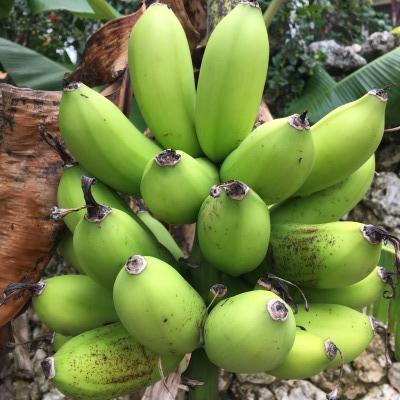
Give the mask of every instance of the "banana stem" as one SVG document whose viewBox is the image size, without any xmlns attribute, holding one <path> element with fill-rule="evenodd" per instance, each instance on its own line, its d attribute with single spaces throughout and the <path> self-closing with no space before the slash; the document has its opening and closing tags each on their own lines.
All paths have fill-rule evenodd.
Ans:
<svg viewBox="0 0 400 400">
<path fill-rule="evenodd" d="M 191 382 L 196 382 L 196 384 L 192 386 L 188 394 L 188 400 L 219 400 L 218 389 L 219 368 L 209 361 L 203 349 L 198 349 L 192 353 L 192 354 L 189 366 L 185 374 L 188 384 Z"/>
<path fill-rule="evenodd" d="M 0 301 L 0 305 L 5 305 L 11 297 L 20 295 L 23 291 L 30 291 L 32 295 L 40 295 L 44 289 L 46 285 L 45 281 L 40 281 L 36 283 L 23 282 L 17 283 L 12 283 L 5 287 L 3 291 L 3 297 Z"/>
<path fill-rule="evenodd" d="M 86 176 L 82 176 L 81 180 L 81 184 L 84 197 L 86 205 L 87 211 L 85 218 L 87 220 L 94 223 L 99 222 L 106 218 L 109 213 L 111 212 L 111 208 L 107 206 L 99 204 L 94 198 L 92 193 L 91 188 L 96 182 L 96 178 L 90 178 Z"/>
<path fill-rule="evenodd" d="M 99 13 L 107 19 L 112 19 L 116 18 L 121 17 L 121 14 L 105 0 L 88 0 L 88 1 L 90 5 L 96 13 Z"/>
<path fill-rule="evenodd" d="M 274 16 L 278 12 L 285 2 L 285 0 L 272 0 L 268 7 L 264 13 L 263 15 L 266 27 L 268 28 L 270 25 Z"/>
<path fill-rule="evenodd" d="M 38 126 L 39 133 L 42 138 L 51 148 L 55 150 L 63 162 L 63 167 L 70 167 L 78 164 L 73 158 L 67 151 L 60 138 L 56 136 L 49 133 L 43 125 Z"/>
</svg>

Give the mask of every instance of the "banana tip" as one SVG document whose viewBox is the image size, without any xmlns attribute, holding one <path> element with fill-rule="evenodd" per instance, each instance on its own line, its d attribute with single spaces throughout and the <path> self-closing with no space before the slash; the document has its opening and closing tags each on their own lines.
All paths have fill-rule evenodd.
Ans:
<svg viewBox="0 0 400 400">
<path fill-rule="evenodd" d="M 166 149 L 161 152 L 154 157 L 154 161 L 161 167 L 172 167 L 176 165 L 180 162 L 182 156 L 173 149 Z"/>
<path fill-rule="evenodd" d="M 81 82 L 71 82 L 67 83 L 67 81 L 63 86 L 63 91 L 66 92 L 70 92 L 75 90 L 82 86 L 84 84 Z"/>
<path fill-rule="evenodd" d="M 143 256 L 139 255 L 135 255 L 135 256 L 130 257 L 125 265 L 125 269 L 127 273 L 133 275 L 137 275 L 143 272 L 147 266 L 147 261 Z"/>
<path fill-rule="evenodd" d="M 46 379 L 51 379 L 55 377 L 55 368 L 54 357 L 48 357 L 41 362 L 41 366 Z"/>
<path fill-rule="evenodd" d="M 267 303 L 267 311 L 271 318 L 276 321 L 281 321 L 283 322 L 287 320 L 289 313 L 288 309 L 283 301 L 275 299 L 271 300 Z"/>
</svg>

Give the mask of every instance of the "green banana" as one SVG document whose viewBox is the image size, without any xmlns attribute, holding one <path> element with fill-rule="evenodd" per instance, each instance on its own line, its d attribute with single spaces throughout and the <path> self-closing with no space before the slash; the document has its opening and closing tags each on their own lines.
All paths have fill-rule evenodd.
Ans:
<svg viewBox="0 0 400 400">
<path fill-rule="evenodd" d="M 59 116 L 59 125 L 62 136 L 68 148 L 83 167 L 102 181 L 114 189 L 123 193 L 139 195 L 140 180 L 146 163 L 161 150 L 158 146 L 139 131 L 112 102 L 94 90 L 79 82 L 75 82 L 67 85 L 64 89 L 61 100 Z"/>
<path fill-rule="evenodd" d="M 196 95 L 192 61 L 189 47 L 185 32 L 175 14 L 166 4 L 154 3 L 146 10 L 134 26 L 130 37 L 128 61 L 132 87 L 140 110 L 151 131 L 159 143 L 165 148 L 172 147 L 184 151 L 193 156 L 200 156 L 201 150 L 197 138 L 194 125 L 194 114 Z"/>
<path fill-rule="evenodd" d="M 66 336 L 55 332 L 53 337 L 52 346 L 53 351 L 56 352 L 61 348 L 63 344 L 64 344 L 72 338 L 74 336 Z"/>
<path fill-rule="evenodd" d="M 352 361 L 366 349 L 373 337 L 375 322 L 368 316 L 357 311 L 342 305 L 330 304 L 310 304 L 309 311 L 305 311 L 302 307 L 298 307 L 298 312 L 295 316 L 297 326 L 303 327 L 306 330 L 325 339 L 328 338 L 334 342 L 337 347 L 341 350 L 343 357 L 345 363 Z M 340 361 L 337 357 L 332 363 L 331 367 L 336 367 L 340 365 Z"/>
<path fill-rule="evenodd" d="M 94 199 L 91 192 L 91 187 L 96 180 L 92 178 L 83 177 L 83 184 L 84 195 L 87 206 L 87 213 L 74 230 L 73 243 L 74 249 L 79 261 L 87 275 L 106 288 L 112 289 L 116 277 L 121 268 L 121 266 L 132 253 L 140 253 L 169 260 L 170 258 L 166 251 L 147 230 L 143 229 L 131 216 L 120 210 L 99 204 Z"/>
<path fill-rule="evenodd" d="M 58 245 L 58 251 L 63 258 L 64 258 L 66 262 L 74 268 L 81 274 L 85 274 L 84 270 L 80 264 L 76 254 L 73 247 L 73 236 L 70 231 L 66 231 L 63 236 Z"/>
<path fill-rule="evenodd" d="M 375 173 L 375 155 L 372 155 L 362 166 L 346 179 L 332 186 L 304 197 L 294 197 L 275 205 L 270 208 L 271 224 L 292 223 L 315 224 L 337 221 L 351 210 L 364 196 L 370 187 Z"/>
<path fill-rule="evenodd" d="M 210 301 L 210 290 L 213 285 L 217 284 L 221 284 L 225 286 L 227 290 L 226 293 L 226 297 L 231 297 L 237 294 L 251 290 L 252 286 L 240 277 L 233 277 L 220 271 L 208 262 L 201 253 L 196 235 L 193 245 L 191 253 L 189 258 L 186 260 L 191 266 L 185 270 L 185 277 L 206 302 Z"/>
<path fill-rule="evenodd" d="M 269 52 L 268 36 L 261 11 L 255 3 L 247 2 L 241 2 L 226 16 L 219 23 L 209 38 L 202 61 L 197 89 L 195 117 L 196 130 L 201 147 L 205 154 L 213 161 L 221 161 L 249 134 L 256 119 L 264 88 L 267 73 Z"/>
<path fill-rule="evenodd" d="M 195 380 L 202 384 L 197 385 L 190 389 L 188 393 L 188 400 L 219 400 L 220 398 L 218 390 L 218 382 L 220 369 L 209 361 L 203 349 L 199 349 L 194 351 L 191 355 L 190 363 L 188 368 L 185 372 L 185 377 L 191 380 Z"/>
<path fill-rule="evenodd" d="M 46 279 L 44 289 L 32 299 L 33 308 L 39 317 L 50 329 L 67 336 L 73 336 L 108 323 L 118 321 L 111 294 L 87 276 L 83 275 L 62 275 Z"/>
<path fill-rule="evenodd" d="M 125 266 L 121 270 L 116 279 L 113 292 L 115 308 L 122 323 L 129 332 L 136 340 L 147 348 L 159 354 L 181 354 L 188 353 L 199 347 L 199 339 L 200 325 L 206 310 L 204 302 L 201 297 L 184 279 L 173 267 L 157 258 L 137 255 L 129 258 Z"/>
<path fill-rule="evenodd" d="M 341 221 L 322 224 L 309 225 L 303 224 L 280 224 L 272 225 L 270 244 L 267 259 L 270 271 L 283 278 L 306 287 L 335 288 L 351 285 L 365 278 L 378 264 L 383 240 L 392 240 L 390 235 L 381 228 L 350 221 Z"/>
<path fill-rule="evenodd" d="M 312 136 L 315 144 L 316 158 L 312 171 L 303 185 L 297 192 L 298 195 L 307 195 L 322 190 L 343 180 L 355 171 L 370 158 L 377 148 L 382 138 L 385 120 L 385 110 L 388 97 L 385 89 L 375 89 L 370 91 L 358 100 L 346 104 L 335 109 L 315 124 L 311 129 Z"/>
<path fill-rule="evenodd" d="M 268 208 L 263 201 L 255 192 L 242 182 L 238 181 L 230 181 L 212 187 L 209 196 L 204 200 L 199 213 L 197 224 L 197 231 L 200 249 L 205 258 L 214 266 L 229 275 L 236 276 L 250 271 L 256 268 L 263 260 L 267 251 L 270 233 L 270 228 Z"/>
<path fill-rule="evenodd" d="M 207 195 L 211 186 L 219 181 L 217 169 L 209 163 L 209 172 L 206 174 L 206 164 L 200 164 L 198 161 L 182 151 L 176 151 L 172 149 L 161 151 L 154 159 L 149 161 L 144 171 L 140 187 L 142 196 L 146 205 L 153 214 L 159 219 L 171 224 L 182 224 L 195 222 L 200 208 L 204 199 Z"/>
<path fill-rule="evenodd" d="M 205 323 L 204 332 L 205 350 L 210 361 L 214 364 L 230 372 L 243 373 L 252 373 L 268 371 L 278 366 L 286 357 L 294 343 L 296 331 L 296 323 L 290 307 L 274 293 L 264 290 L 255 290 L 237 295 L 219 302 L 210 313 Z"/>
<path fill-rule="evenodd" d="M 351 308 L 360 310 L 361 309 L 372 304 L 383 295 L 388 284 L 391 284 L 391 275 L 384 267 L 376 267 L 367 277 L 356 283 L 348 286 L 328 289 L 312 288 L 301 288 L 304 294 L 309 302 L 314 303 L 340 304 Z"/>
<path fill-rule="evenodd" d="M 297 329 L 294 344 L 287 356 L 276 368 L 268 371 L 269 374 L 280 379 L 307 379 L 317 374 L 330 367 L 333 363 L 332 361 L 336 359 L 336 364 L 339 359 L 338 349 L 331 340 L 323 338 L 308 331 Z"/>
<path fill-rule="evenodd" d="M 181 357 L 173 356 L 162 357 L 159 363 L 159 356 L 146 349 L 132 338 L 119 322 L 86 332 L 72 338 L 57 351 L 53 357 L 46 358 L 41 364 L 46 378 L 51 379 L 53 384 L 64 394 L 77 400 L 106 400 L 131 393 L 144 388 L 161 379 L 159 371 L 161 368 L 165 374 L 172 372 L 178 364 Z"/>
<path fill-rule="evenodd" d="M 155 218 L 145 209 L 139 209 L 136 214 L 141 221 L 152 233 L 159 243 L 163 246 L 169 251 L 176 261 L 182 260 L 185 256 L 182 250 L 178 245 L 171 234 L 165 226 L 159 221 Z"/>
<path fill-rule="evenodd" d="M 300 115 L 296 114 L 286 118 L 277 119 L 263 124 L 256 128 L 223 162 L 220 172 L 222 180 L 238 179 L 244 182 L 257 192 L 267 205 L 280 202 L 292 195 L 304 182 L 311 171 L 315 159 L 313 139 L 309 131 L 310 126 L 305 114 Z"/>
<path fill-rule="evenodd" d="M 83 206 L 85 203 L 81 187 L 81 180 L 82 176 L 92 176 L 79 165 L 74 165 L 74 166 L 64 169 L 57 190 L 57 206 L 63 209 L 77 208 Z M 133 216 L 134 215 L 127 204 L 111 189 L 98 180 L 93 188 L 93 193 L 95 197 L 100 203 L 123 211 Z M 81 210 L 67 215 L 63 219 L 70 231 L 73 232 L 76 226 L 83 217 L 85 213 L 85 210 Z"/>
</svg>

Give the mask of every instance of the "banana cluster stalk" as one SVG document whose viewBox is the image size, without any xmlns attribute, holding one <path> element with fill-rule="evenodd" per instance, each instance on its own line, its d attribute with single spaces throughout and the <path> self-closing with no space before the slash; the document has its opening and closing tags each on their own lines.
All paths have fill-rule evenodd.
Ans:
<svg viewBox="0 0 400 400">
<path fill-rule="evenodd" d="M 53 218 L 63 217 L 68 229 L 59 244 L 59 252 L 81 275 L 57 276 L 35 284 L 22 282 L 9 285 L 0 304 L 22 291 L 31 290 L 34 308 L 40 319 L 55 333 L 53 347 L 56 353 L 42 362 L 44 373 L 68 397 L 85 400 L 107 400 L 140 390 L 157 381 L 175 369 L 185 354 L 194 352 L 186 376 L 190 385 L 203 380 L 205 385 L 189 390 L 189 400 L 216 400 L 219 369 L 237 373 L 268 373 L 282 379 L 303 379 L 353 360 L 367 347 L 380 324 L 359 310 L 366 309 L 384 321 L 396 337 L 396 354 L 400 358 L 400 300 L 395 290 L 400 274 L 400 240 L 378 226 L 339 220 L 361 200 L 373 182 L 376 150 L 383 136 L 387 90 L 374 89 L 355 101 L 339 107 L 310 127 L 306 112 L 255 124 L 265 85 L 269 54 L 268 36 L 261 11 L 255 2 L 241 1 L 217 24 L 206 45 L 196 88 L 188 39 L 178 18 L 167 5 L 156 3 L 146 8 L 133 27 L 128 46 L 128 65 L 134 96 L 154 140 L 141 133 L 111 101 L 79 81 L 65 85 L 60 105 L 59 126 L 66 145 L 79 164 L 75 163 L 58 142 L 53 142 L 66 164 L 57 192 L 57 207 L 52 210 Z M 190 250 L 186 239 L 171 236 L 177 229 L 167 224 L 193 224 L 194 242 Z M 296 286 L 301 296 L 291 291 Z M 329 398 L 337 398 L 335 390 Z"/>
</svg>

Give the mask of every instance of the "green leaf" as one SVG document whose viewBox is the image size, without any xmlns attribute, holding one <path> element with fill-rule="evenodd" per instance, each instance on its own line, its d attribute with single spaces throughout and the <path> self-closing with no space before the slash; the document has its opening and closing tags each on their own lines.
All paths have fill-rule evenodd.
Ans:
<svg viewBox="0 0 400 400">
<path fill-rule="evenodd" d="M 7 16 L 13 6 L 14 0 L 0 0 L 0 16 Z"/>
<path fill-rule="evenodd" d="M 311 78 L 305 90 L 303 97 L 293 103 L 289 108 L 291 112 L 297 111 L 303 109 L 308 109 L 311 121 L 316 122 L 335 108 L 348 102 L 353 101 L 365 94 L 369 90 L 375 88 L 381 88 L 387 85 L 391 86 L 389 94 L 389 99 L 386 111 L 386 120 L 388 125 L 400 125 L 400 47 L 399 47 L 378 58 L 349 75 L 341 81 L 330 87 L 325 87 L 328 80 L 326 76 L 322 79 L 322 83 L 318 86 L 318 80 L 321 80 L 322 75 L 318 72 Z M 319 75 L 317 82 L 312 79 Z"/>
<path fill-rule="evenodd" d="M 290 113 L 301 113 L 305 110 L 317 109 L 319 107 L 320 97 L 316 94 L 321 93 L 326 93 L 330 91 L 336 85 L 336 81 L 321 67 L 317 67 L 314 71 L 307 84 L 303 92 L 302 97 L 295 102 L 291 104 L 290 109 Z"/>
<path fill-rule="evenodd" d="M 92 8 L 87 0 L 28 0 L 28 4 L 33 13 L 39 13 L 44 11 L 61 9 L 76 13 L 80 13 L 95 14 Z"/>
<path fill-rule="evenodd" d="M 0 62 L 13 80 L 18 86 L 46 90 L 60 90 L 62 85 L 62 81 L 64 74 L 71 71 L 70 69 L 49 59 L 46 57 L 32 50 L 0 37 Z"/>
</svg>

